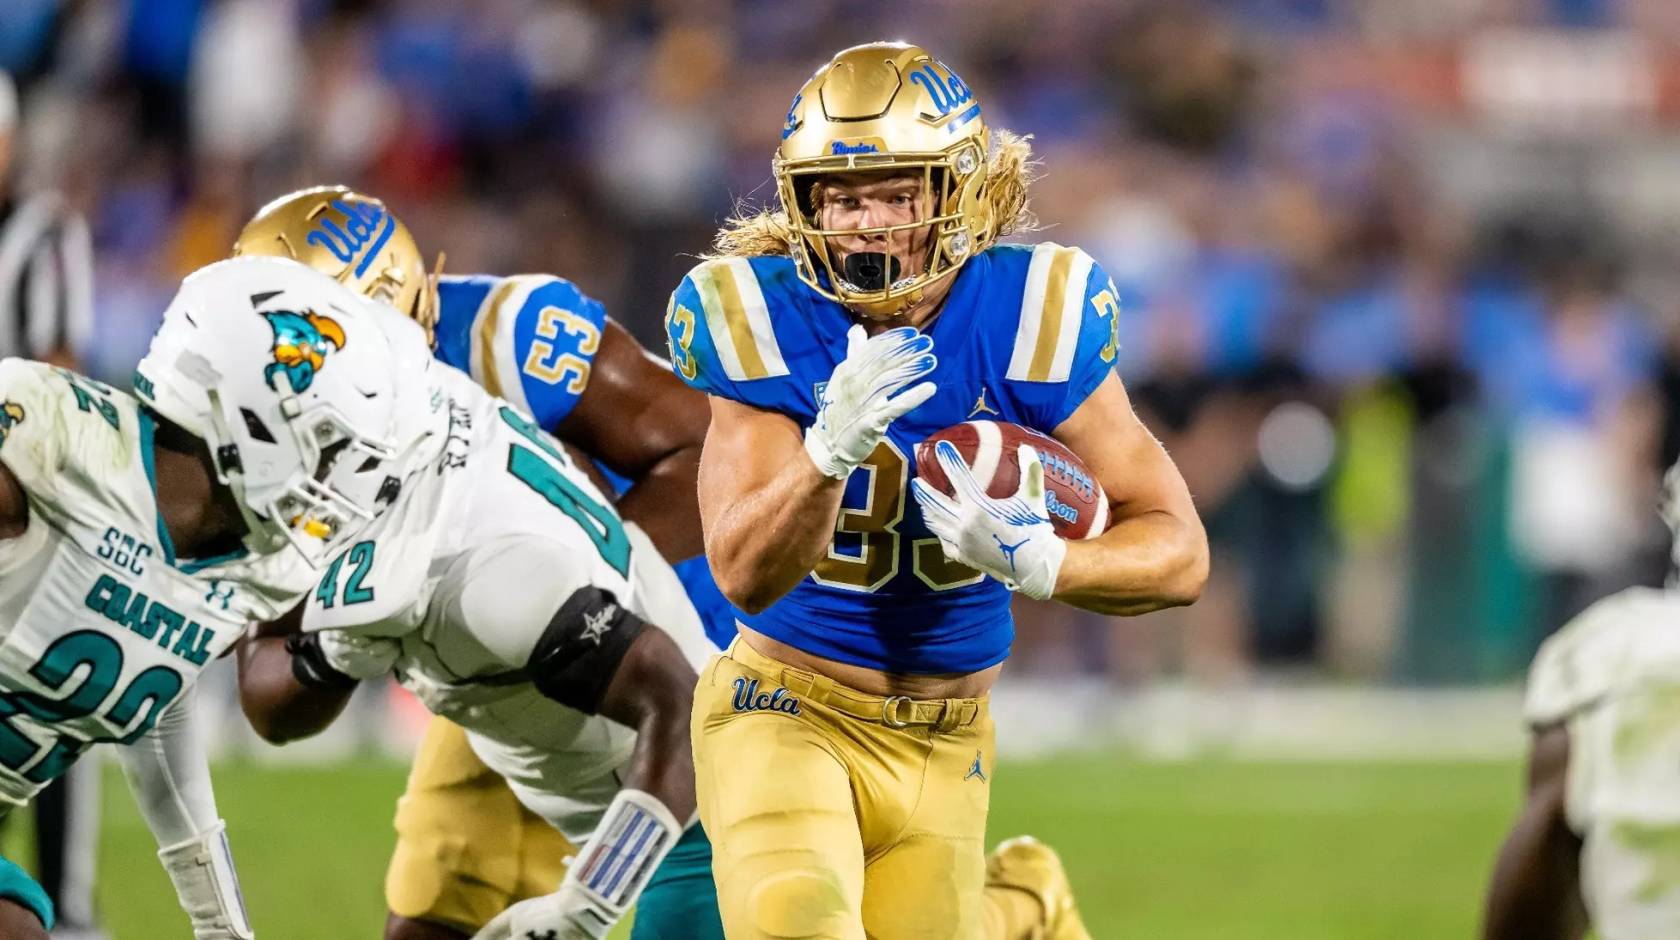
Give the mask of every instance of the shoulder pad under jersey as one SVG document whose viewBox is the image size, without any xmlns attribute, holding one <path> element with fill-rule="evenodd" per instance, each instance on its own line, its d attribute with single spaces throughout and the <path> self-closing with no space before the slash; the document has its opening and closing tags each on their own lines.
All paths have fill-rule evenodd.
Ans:
<svg viewBox="0 0 1680 940">
<path fill-rule="evenodd" d="M 1017 307 L 1012 312 L 1014 334 L 1005 377 L 1036 428 L 1051 429 L 1065 421 L 1111 372 L 1118 352 L 1118 298 L 1112 281 L 1095 260 L 1081 249 L 1045 242 L 1026 248 L 1005 247 L 1002 251 L 1030 251 Z"/>
<path fill-rule="evenodd" d="M 1625 689 L 1657 677 L 1680 685 L 1680 592 L 1635 587 L 1601 599 L 1576 617 L 1543 643 L 1530 669 L 1523 713 L 1529 725 L 1540 726 L 1559 722 Z"/>
<path fill-rule="evenodd" d="M 706 393 L 752 404 L 763 404 L 763 394 L 751 386 L 791 375 L 774 327 L 776 317 L 798 315 L 788 291 L 778 288 L 774 273 L 779 261 L 792 274 L 792 264 L 787 258 L 714 258 L 700 263 L 685 276 L 671 298 L 665 322 L 672 368 L 686 383 Z M 766 273 L 771 287 L 765 290 Z"/>
</svg>

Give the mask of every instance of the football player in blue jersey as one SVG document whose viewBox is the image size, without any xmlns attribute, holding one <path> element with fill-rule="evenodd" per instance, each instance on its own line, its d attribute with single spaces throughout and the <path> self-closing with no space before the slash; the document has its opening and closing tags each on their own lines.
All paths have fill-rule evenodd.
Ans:
<svg viewBox="0 0 1680 940">
<path fill-rule="evenodd" d="M 590 457 L 618 484 L 617 511 L 642 528 L 676 569 L 712 640 L 721 645 L 734 633 L 734 614 L 714 583 L 703 559 L 695 491 L 696 470 L 706 426 L 706 404 L 571 282 L 552 276 L 430 276 L 412 235 L 379 200 L 341 187 L 320 187 L 287 194 L 261 209 L 240 234 L 234 254 L 271 254 L 295 258 L 413 316 L 431 335 L 436 356 L 535 417 L 539 425 Z M 462 728 L 441 717 L 431 718 L 395 819 L 399 837 L 386 878 L 388 940 L 434 940 L 470 937 L 511 903 L 553 893 L 574 850 L 549 823 L 523 807 L 503 780 L 475 755 Z M 698 829 L 669 855 L 638 906 L 635 937 L 719 937 L 708 847 Z M 290 738 L 316 729 L 279 729 Z"/>
<path fill-rule="evenodd" d="M 1118 307 L 1113 283 L 1086 252 L 1052 243 L 1000 246 L 995 239 L 1024 226 L 1029 147 L 1022 137 L 988 131 L 973 90 L 918 46 L 884 42 L 847 49 L 817 71 L 792 101 L 773 163 L 780 207 L 731 221 L 718 236 L 715 255 L 694 268 L 673 294 L 666 320 L 673 369 L 712 401 L 698 485 L 707 556 L 724 594 L 743 611 L 739 638 L 701 674 L 692 726 L 700 812 L 711 841 L 725 931 L 730 938 L 1085 936 L 1056 856 L 1032 840 L 1007 842 L 987 861 L 983 843 L 994 752 L 987 697 L 1012 643 L 1011 590 L 1120 616 L 1194 602 L 1207 575 L 1207 541 L 1182 478 L 1161 446 L 1136 418 L 1115 370 Z M 948 443 L 937 454 L 957 495 L 924 490 L 915 479 L 914 445 L 938 430 L 974 418 L 1020 423 L 1053 435 L 1086 461 L 1109 496 L 1112 525 L 1098 538 L 1070 544 L 1053 534 L 1039 466 L 1031 449 L 991 457 L 1021 462 L 1022 489 L 1010 499 L 989 498 Z"/>
</svg>

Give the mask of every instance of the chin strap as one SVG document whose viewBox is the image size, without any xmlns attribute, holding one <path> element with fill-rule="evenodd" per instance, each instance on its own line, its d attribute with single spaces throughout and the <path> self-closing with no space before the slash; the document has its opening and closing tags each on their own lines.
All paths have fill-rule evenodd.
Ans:
<svg viewBox="0 0 1680 940">
<path fill-rule="evenodd" d="M 195 940 L 252 940 L 254 934 L 247 916 L 223 822 L 219 819 L 214 826 L 191 840 L 161 849 L 158 854 L 175 887 L 181 907 L 189 915 Z"/>
</svg>

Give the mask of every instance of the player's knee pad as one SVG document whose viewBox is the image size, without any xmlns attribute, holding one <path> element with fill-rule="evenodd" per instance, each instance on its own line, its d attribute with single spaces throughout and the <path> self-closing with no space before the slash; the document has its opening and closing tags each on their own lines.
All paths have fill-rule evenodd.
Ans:
<svg viewBox="0 0 1680 940">
<path fill-rule="evenodd" d="M 807 867 L 767 875 L 751 887 L 747 900 L 755 928 L 770 937 L 789 940 L 839 937 L 843 935 L 846 904 L 837 874 L 818 867 Z"/>
</svg>

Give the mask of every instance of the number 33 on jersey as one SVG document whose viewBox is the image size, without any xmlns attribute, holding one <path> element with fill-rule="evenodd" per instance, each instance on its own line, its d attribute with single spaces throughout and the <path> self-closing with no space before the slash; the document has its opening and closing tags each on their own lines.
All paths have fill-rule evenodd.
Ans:
<svg viewBox="0 0 1680 940">
<path fill-rule="evenodd" d="M 1111 371 L 1118 349 L 1118 306 L 1112 282 L 1094 261 L 1080 249 L 1045 243 L 1034 246 L 996 246 L 975 257 L 958 273 L 939 315 L 927 326 L 939 363 L 931 378 L 939 388 L 934 397 L 892 424 L 885 440 L 849 480 L 828 555 L 799 586 L 763 613 L 743 620 L 756 629 L 819 655 L 880 669 L 920 673 L 974 671 L 1002 661 L 1014 634 L 1004 585 L 946 559 L 907 492 L 915 444 L 939 429 L 974 418 L 1014 422 L 1048 433 L 1067 419 Z M 709 394 L 789 416 L 803 429 L 813 424 L 820 389 L 844 354 L 852 316 L 802 283 L 786 256 L 713 259 L 693 268 L 673 296 L 665 319 L 673 369 L 685 382 Z"/>
</svg>

